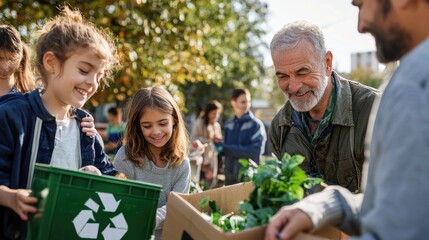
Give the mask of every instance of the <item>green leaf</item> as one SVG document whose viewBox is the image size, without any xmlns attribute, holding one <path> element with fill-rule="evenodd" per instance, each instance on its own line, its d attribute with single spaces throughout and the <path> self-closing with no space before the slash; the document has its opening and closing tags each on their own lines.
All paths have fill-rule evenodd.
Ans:
<svg viewBox="0 0 429 240">
<path fill-rule="evenodd" d="M 259 187 L 263 185 L 264 182 L 268 179 L 276 178 L 280 171 L 279 170 L 276 166 L 270 165 L 262 165 L 255 170 L 255 175 L 254 173 L 252 181 L 253 180 L 255 187 Z"/>
<path fill-rule="evenodd" d="M 272 207 L 265 207 L 260 209 L 259 208 L 256 212 L 255 210 L 255 216 L 259 219 L 260 225 L 267 224 L 272 215 L 275 213 Z"/>
<path fill-rule="evenodd" d="M 300 168 L 294 168 L 292 175 L 290 178 L 290 183 L 292 184 L 296 184 L 300 185 L 306 181 L 307 177 L 305 171 Z"/>
<path fill-rule="evenodd" d="M 248 168 L 250 165 L 249 161 L 248 160 L 248 159 L 241 158 L 237 161 L 242 165 L 242 168 Z"/>
<path fill-rule="evenodd" d="M 214 212 L 221 211 L 217 208 L 216 201 L 209 201 L 209 205 L 210 209 Z"/>
<path fill-rule="evenodd" d="M 290 193 L 294 195 L 297 200 L 301 200 L 304 196 L 304 190 L 301 186 L 297 185 L 292 185 L 290 189 Z"/>
<path fill-rule="evenodd" d="M 306 189 L 310 189 L 317 185 L 318 185 L 323 182 L 323 179 L 319 178 L 309 178 L 304 182 L 303 187 Z"/>
<path fill-rule="evenodd" d="M 249 213 L 251 214 L 254 213 L 254 209 L 252 205 L 248 202 L 244 201 L 241 201 L 239 207 L 239 211 Z"/>
<path fill-rule="evenodd" d="M 199 202 L 199 205 L 200 211 L 207 205 L 209 198 L 208 196 L 204 198 Z"/>
<path fill-rule="evenodd" d="M 211 213 L 212 223 L 214 223 L 216 225 L 220 226 L 221 222 L 220 224 L 220 220 L 222 216 L 220 212 L 213 212 Z"/>
<path fill-rule="evenodd" d="M 258 166 L 255 162 L 249 159 L 244 159 L 242 158 L 238 160 L 239 162 L 242 166 L 239 171 L 238 175 L 238 179 L 242 179 L 242 177 L 244 177 L 244 181 L 251 181 L 251 180 L 253 177 L 255 170 Z"/>
<path fill-rule="evenodd" d="M 296 155 L 292 156 L 287 153 L 286 152 L 283 156 L 282 161 L 284 165 L 283 169 L 284 168 L 287 168 L 292 169 L 296 167 L 301 164 L 304 160 L 305 159 L 304 157 L 300 155 Z"/>
</svg>

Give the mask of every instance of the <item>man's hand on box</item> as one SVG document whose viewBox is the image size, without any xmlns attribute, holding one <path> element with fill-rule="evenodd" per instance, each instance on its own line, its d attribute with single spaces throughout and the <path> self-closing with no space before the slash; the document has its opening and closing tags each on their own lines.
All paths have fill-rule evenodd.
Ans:
<svg viewBox="0 0 429 240">
<path fill-rule="evenodd" d="M 289 240 L 294 238 L 298 233 L 308 231 L 314 226 L 309 216 L 304 212 L 297 208 L 293 206 L 285 206 L 280 209 L 271 219 L 267 227 L 265 235 L 265 240 Z"/>
</svg>

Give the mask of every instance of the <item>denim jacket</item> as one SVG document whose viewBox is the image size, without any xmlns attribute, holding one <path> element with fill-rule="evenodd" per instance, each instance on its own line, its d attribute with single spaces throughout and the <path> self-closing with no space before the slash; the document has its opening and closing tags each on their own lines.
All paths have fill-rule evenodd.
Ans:
<svg viewBox="0 0 429 240">
<path fill-rule="evenodd" d="M 23 94 L 17 93 L 4 95 L 0 99 L 0 126 L 3 128 L 0 132 L 0 185 L 5 185 L 12 189 L 27 188 L 27 184 L 28 176 L 33 175 L 30 171 L 30 162 L 33 136 L 36 118 L 40 118 L 42 122 L 37 158 L 37 162 L 48 164 L 50 163 L 54 147 L 56 128 L 56 119 L 46 109 L 43 104 L 40 94 L 41 89 L 37 89 L 29 93 Z M 103 174 L 110 175 L 115 175 L 117 172 L 109 161 L 103 149 L 103 144 L 100 137 L 89 137 L 80 131 L 81 167 L 88 165 L 93 165 L 99 169 Z M 2 239 L 19 239 L 25 236 L 25 223 L 19 219 L 18 215 L 13 212 L 13 210 L 1 207 L 1 223 L 0 230 L 2 230 L 0 237 Z M 80 126 L 81 119 L 90 115 L 84 111 L 79 109 L 73 109 L 73 113 L 76 117 L 77 122 Z"/>
</svg>

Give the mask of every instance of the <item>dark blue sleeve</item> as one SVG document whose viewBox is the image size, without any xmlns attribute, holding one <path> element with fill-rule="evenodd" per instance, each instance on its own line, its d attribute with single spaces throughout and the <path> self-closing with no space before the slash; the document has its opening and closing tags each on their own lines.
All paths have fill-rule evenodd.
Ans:
<svg viewBox="0 0 429 240">
<path fill-rule="evenodd" d="M 11 104 L 7 104 L 0 101 L 0 124 L 1 128 L 0 135 L 0 185 L 5 185 L 9 187 L 18 184 L 18 182 L 12 183 L 12 175 L 16 176 L 16 181 L 19 181 L 20 172 L 18 171 L 24 170 L 22 164 L 15 161 L 22 161 L 24 150 L 22 149 L 25 135 L 25 131 L 24 125 L 27 118 L 23 115 L 23 111 L 21 107 L 21 102 L 18 100 Z M 21 166 L 17 168 L 13 166 Z"/>
<path fill-rule="evenodd" d="M 0 119 L 0 126 L 2 126 L 2 130 L 0 132 L 0 185 L 10 186 L 10 178 L 12 169 L 12 165 L 14 152 L 14 142 L 15 142 L 13 134 L 13 126 L 10 126 L 10 121 L 5 115 L 4 111 L 0 111 L 1 116 Z"/>
<path fill-rule="evenodd" d="M 81 130 L 80 132 L 81 137 L 82 141 L 81 144 L 85 145 L 87 144 L 91 146 L 84 146 L 87 147 L 93 147 L 94 155 L 90 155 L 91 158 L 93 157 L 93 159 L 89 159 L 83 160 L 82 166 L 92 164 L 100 170 L 103 175 L 108 175 L 112 176 L 117 175 L 118 171 L 114 169 L 113 165 L 110 161 L 107 155 L 104 151 L 104 145 L 101 136 L 97 133 L 95 137 L 89 137 L 85 135 Z M 90 116 L 90 114 L 78 108 L 76 112 L 78 115 L 78 124 L 80 129 L 80 123 L 82 118 Z"/>
<path fill-rule="evenodd" d="M 250 144 L 245 145 L 231 144 L 222 144 L 224 154 L 237 158 L 249 158 L 258 163 L 259 163 L 260 156 L 265 148 L 265 144 L 267 136 L 266 135 L 265 128 L 257 122 L 253 130 L 253 133 L 250 139 Z"/>
<path fill-rule="evenodd" d="M 98 168 L 101 172 L 102 174 L 107 175 L 113 176 L 117 174 L 119 172 L 118 171 L 114 169 L 113 165 L 108 158 L 107 154 L 104 151 L 104 147 L 102 143 L 102 139 L 100 135 L 98 134 L 94 137 L 95 143 L 94 142 L 95 157 L 94 166 Z"/>
</svg>

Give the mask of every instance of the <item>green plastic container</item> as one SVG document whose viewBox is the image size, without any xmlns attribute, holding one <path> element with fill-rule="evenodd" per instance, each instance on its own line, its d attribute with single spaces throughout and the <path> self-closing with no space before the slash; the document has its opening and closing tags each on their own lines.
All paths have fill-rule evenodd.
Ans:
<svg viewBox="0 0 429 240">
<path fill-rule="evenodd" d="M 122 239 L 151 239 L 154 230 L 156 211 L 162 186 L 137 181 L 120 179 L 108 176 L 99 176 L 88 173 L 58 168 L 43 164 L 36 164 L 32 188 L 32 194 L 38 198 L 38 212 L 29 219 L 27 239 L 103 239 L 107 240 Z"/>
</svg>

